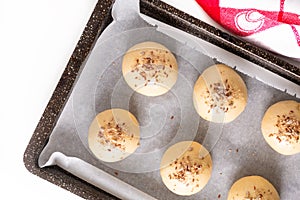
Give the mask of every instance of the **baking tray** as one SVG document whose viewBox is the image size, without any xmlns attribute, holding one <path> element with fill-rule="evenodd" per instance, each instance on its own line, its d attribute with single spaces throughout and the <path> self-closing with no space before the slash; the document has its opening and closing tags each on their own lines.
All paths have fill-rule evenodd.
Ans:
<svg viewBox="0 0 300 200">
<path fill-rule="evenodd" d="M 111 195 L 80 179 L 58 167 L 54 166 L 43 168 L 38 168 L 38 157 L 46 144 L 72 90 L 74 82 L 85 62 L 97 38 L 112 20 L 110 13 L 113 2 L 112 0 L 99 0 L 73 53 L 51 98 L 41 118 L 24 154 L 24 162 L 27 169 L 32 173 L 80 196 L 86 199 L 117 199 Z M 239 56 L 246 59 L 295 83 L 300 85 L 300 68 L 289 63 L 281 59 L 274 54 L 257 47 L 221 31 L 201 21 L 158 0 L 141 0 L 140 5 L 141 13 L 156 19 L 205 40 Z"/>
</svg>

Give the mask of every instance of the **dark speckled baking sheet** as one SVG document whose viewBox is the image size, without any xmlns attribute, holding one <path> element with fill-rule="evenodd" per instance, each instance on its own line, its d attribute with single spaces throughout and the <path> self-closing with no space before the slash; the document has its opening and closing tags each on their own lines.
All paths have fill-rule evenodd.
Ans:
<svg viewBox="0 0 300 200">
<path fill-rule="evenodd" d="M 44 168 L 39 168 L 37 162 L 39 156 L 47 142 L 58 119 L 73 86 L 75 80 L 80 71 L 80 68 L 84 66 L 84 62 L 92 48 L 97 38 L 105 28 L 111 21 L 110 12 L 113 0 L 100 0 L 97 4 L 83 33 L 55 90 L 41 118 L 26 150 L 24 154 L 24 162 L 27 169 L 32 173 L 72 192 L 86 199 L 114 199 L 116 198 L 87 183 L 56 166 Z M 149 16 L 187 32 L 193 35 L 204 39 L 212 43 L 255 63 L 299 85 L 300 83 L 300 68 L 280 59 L 275 55 L 229 35 L 186 14 L 164 3 L 157 0 L 141 0 L 141 12 Z"/>
</svg>

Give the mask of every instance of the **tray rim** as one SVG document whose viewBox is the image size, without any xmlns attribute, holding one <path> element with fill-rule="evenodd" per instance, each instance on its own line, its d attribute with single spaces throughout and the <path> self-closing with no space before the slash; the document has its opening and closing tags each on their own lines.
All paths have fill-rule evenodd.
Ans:
<svg viewBox="0 0 300 200">
<path fill-rule="evenodd" d="M 69 60 L 43 113 L 36 127 L 23 155 L 23 162 L 27 170 L 31 173 L 56 185 L 85 199 L 118 199 L 115 197 L 86 182 L 57 166 L 41 168 L 38 165 L 38 159 L 40 154 L 47 143 L 52 132 L 68 99 L 78 75 L 80 74 L 80 70 L 94 45 L 97 38 L 111 22 L 112 18 L 110 14 L 114 0 L 98 0 L 79 40 Z"/>
<path fill-rule="evenodd" d="M 82 180 L 57 166 L 42 168 L 38 168 L 38 157 L 46 144 L 66 103 L 78 76 L 80 75 L 80 70 L 93 47 L 98 37 L 109 24 L 112 20 L 111 14 L 111 10 L 114 0 L 98 0 L 96 5 L 75 48 L 63 73 L 40 119 L 24 153 L 23 160 L 26 169 L 31 173 L 71 192 L 85 199 L 117 199 L 117 198 L 90 184 Z M 295 83 L 300 85 L 300 68 L 297 67 L 279 58 L 274 54 L 226 33 L 169 5 L 158 0 L 140 0 L 141 9 L 141 13 L 145 14 L 186 32 L 195 36 L 206 40 L 211 43 L 250 61 Z"/>
</svg>

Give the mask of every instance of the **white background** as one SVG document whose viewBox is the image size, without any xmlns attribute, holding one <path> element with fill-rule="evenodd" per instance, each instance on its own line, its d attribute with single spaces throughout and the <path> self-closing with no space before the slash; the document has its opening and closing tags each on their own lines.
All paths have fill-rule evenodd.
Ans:
<svg viewBox="0 0 300 200">
<path fill-rule="evenodd" d="M 96 0 L 0 0 L 0 87 L 1 96 L 0 109 L 0 132 L 1 136 L 0 143 L 1 163 L 0 167 L 1 179 L 1 199 L 61 199 L 81 199 L 81 198 L 28 172 L 24 166 L 23 161 L 23 154 L 38 122 L 45 108 L 86 24 L 91 14 L 96 3 Z M 198 17 L 210 21 L 193 0 L 164 0 Z"/>
</svg>

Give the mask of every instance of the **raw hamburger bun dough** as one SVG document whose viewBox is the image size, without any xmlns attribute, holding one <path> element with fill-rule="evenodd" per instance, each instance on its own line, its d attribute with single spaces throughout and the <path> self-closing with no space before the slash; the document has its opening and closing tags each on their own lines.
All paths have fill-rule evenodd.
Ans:
<svg viewBox="0 0 300 200">
<path fill-rule="evenodd" d="M 194 93 L 193 97 L 195 109 L 202 118 L 206 120 L 218 123 L 227 123 L 232 121 L 238 117 L 242 113 L 246 106 L 247 102 L 247 89 L 245 84 L 241 77 L 231 68 L 223 64 L 216 64 L 206 69 L 201 75 L 197 81 L 194 87 Z"/>
<path fill-rule="evenodd" d="M 140 135 L 139 124 L 136 118 L 129 112 L 125 110 L 121 109 L 111 109 L 102 112 L 98 114 L 92 122 L 89 129 L 88 138 L 88 144 L 90 149 L 95 156 L 99 159 L 106 162 L 114 162 L 119 161 L 127 157 L 131 154 L 138 148 L 140 139 Z"/>
<path fill-rule="evenodd" d="M 248 176 L 240 179 L 233 184 L 229 192 L 227 200 L 280 200 L 279 194 L 278 193 L 272 184 L 267 180 L 259 176 Z"/>
<path fill-rule="evenodd" d="M 149 41 L 147 42 L 139 43 L 130 48 L 126 53 L 123 58 L 122 67 L 122 72 L 125 80 L 130 87 L 135 91 L 141 94 L 148 96 L 158 96 L 163 94 L 169 91 L 173 87 L 176 82 L 178 75 L 178 68 L 176 59 L 172 53 L 164 46 L 158 43 Z"/>
<path fill-rule="evenodd" d="M 198 192 L 203 189 L 208 182 L 211 176 L 212 170 L 212 162 L 211 157 L 209 153 L 203 146 L 196 142 L 188 141 L 184 141 L 176 144 L 170 147 L 164 154 L 162 158 L 160 172 L 163 182 L 169 190 L 178 195 L 187 196 L 194 194 Z"/>
<path fill-rule="evenodd" d="M 262 133 L 267 143 L 276 151 L 281 154 L 286 155 L 292 155 L 300 152 L 300 103 L 291 100 L 289 101 L 282 101 L 275 104 L 270 107 L 266 112 L 263 118 L 261 126 Z"/>
</svg>

